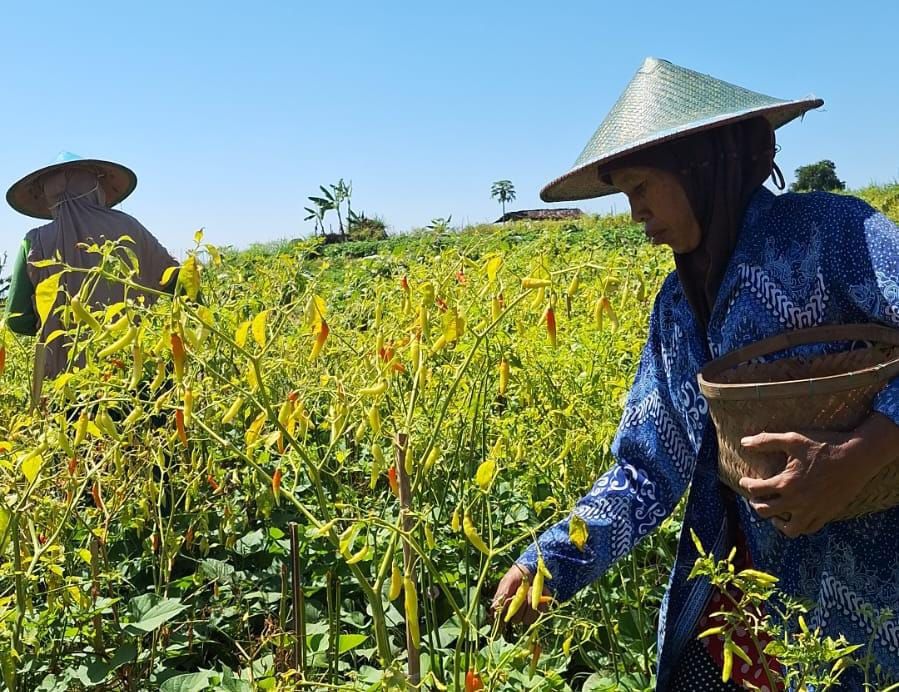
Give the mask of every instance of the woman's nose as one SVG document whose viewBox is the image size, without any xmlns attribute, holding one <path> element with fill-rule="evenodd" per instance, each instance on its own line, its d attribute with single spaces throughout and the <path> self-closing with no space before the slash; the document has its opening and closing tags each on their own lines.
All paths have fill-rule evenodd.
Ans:
<svg viewBox="0 0 899 692">
<path fill-rule="evenodd" d="M 635 204 L 631 203 L 631 214 L 632 220 L 636 223 L 645 223 L 650 219 L 651 215 L 647 207 L 641 203 Z"/>
</svg>

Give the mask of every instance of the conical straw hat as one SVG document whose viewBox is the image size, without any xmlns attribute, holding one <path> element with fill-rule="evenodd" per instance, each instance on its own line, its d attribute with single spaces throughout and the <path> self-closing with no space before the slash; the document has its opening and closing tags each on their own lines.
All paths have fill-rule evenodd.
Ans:
<svg viewBox="0 0 899 692">
<path fill-rule="evenodd" d="M 105 191 L 106 207 L 112 207 L 121 202 L 134 191 L 137 181 L 135 173 L 124 165 L 100 159 L 85 159 L 70 152 L 61 152 L 53 163 L 30 173 L 12 185 L 7 193 L 7 200 L 11 207 L 21 213 L 35 218 L 52 219 L 40 182 L 42 177 L 67 166 L 75 166 L 88 169 L 97 173 L 100 184 Z"/>
<path fill-rule="evenodd" d="M 663 142 L 718 126 L 758 116 L 765 116 L 775 129 L 823 104 L 823 100 L 810 96 L 800 100 L 789 101 L 767 96 L 673 64 L 667 61 L 649 57 L 645 61 L 588 143 L 570 171 L 546 185 L 540 195 L 545 202 L 554 202 L 584 199 L 612 194 L 619 191 L 599 178 L 599 168 L 613 161 Z"/>
</svg>

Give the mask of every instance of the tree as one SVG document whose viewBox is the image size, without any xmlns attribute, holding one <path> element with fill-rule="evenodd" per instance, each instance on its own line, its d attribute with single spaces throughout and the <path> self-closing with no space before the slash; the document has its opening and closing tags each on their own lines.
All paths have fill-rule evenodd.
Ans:
<svg viewBox="0 0 899 692">
<path fill-rule="evenodd" d="M 832 191 L 845 189 L 845 182 L 837 178 L 834 161 L 822 160 L 817 163 L 799 167 L 795 171 L 796 181 L 790 185 L 790 191 Z"/>
<path fill-rule="evenodd" d="M 493 183 L 491 189 L 491 196 L 499 202 L 502 206 L 502 213 L 505 217 L 505 204 L 514 200 L 516 196 L 515 190 L 513 184 L 508 180 L 501 180 Z"/>
</svg>

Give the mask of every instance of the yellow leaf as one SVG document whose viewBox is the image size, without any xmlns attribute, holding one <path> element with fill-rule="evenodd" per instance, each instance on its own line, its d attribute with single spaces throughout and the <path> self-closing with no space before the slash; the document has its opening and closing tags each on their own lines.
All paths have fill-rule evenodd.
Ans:
<svg viewBox="0 0 899 692">
<path fill-rule="evenodd" d="M 222 261 L 221 254 L 219 250 L 214 246 L 208 243 L 205 247 L 207 251 L 212 259 L 214 265 L 217 266 L 221 265 Z"/>
<path fill-rule="evenodd" d="M 43 325 L 46 321 L 55 302 L 59 288 L 59 283 L 62 272 L 57 272 L 39 283 L 35 290 L 35 301 L 39 319 Z"/>
<path fill-rule="evenodd" d="M 307 304 L 306 313 L 306 324 L 317 331 L 322 321 L 326 315 L 326 305 L 324 299 L 317 295 L 313 295 Z"/>
<path fill-rule="evenodd" d="M 41 453 L 28 453 L 22 461 L 21 469 L 29 484 L 34 482 L 43 464 L 43 459 Z"/>
<path fill-rule="evenodd" d="M 242 322 L 238 328 L 235 333 L 235 340 L 236 344 L 240 347 L 244 347 L 246 343 L 247 337 L 251 324 L 249 320 Z"/>
<path fill-rule="evenodd" d="M 195 232 L 194 235 L 194 239 L 195 243 L 199 244 L 203 240 L 204 230 L 205 229 L 201 228 Z"/>
<path fill-rule="evenodd" d="M 88 565 L 91 565 L 92 559 L 91 553 L 86 549 L 82 548 L 77 551 L 77 553 L 82 560 Z"/>
<path fill-rule="evenodd" d="M 173 273 L 180 268 L 176 265 L 166 268 L 162 275 L 160 282 L 160 286 L 167 286 L 171 280 Z"/>
<path fill-rule="evenodd" d="M 178 284 L 183 288 L 185 292 L 191 300 L 196 300 L 200 289 L 200 268 L 194 255 L 190 255 L 181 266 L 178 276 Z"/>
<path fill-rule="evenodd" d="M 265 347 L 265 335 L 266 321 L 268 310 L 263 310 L 252 320 L 252 332 L 255 342 L 261 347 Z"/>
<path fill-rule="evenodd" d="M 50 333 L 44 343 L 46 345 L 48 345 L 58 338 L 64 335 L 66 333 L 62 330 L 57 329 Z"/>
<path fill-rule="evenodd" d="M 579 550 L 583 552 L 588 536 L 588 528 L 583 518 L 576 514 L 572 514 L 569 523 L 569 537 Z"/>
<path fill-rule="evenodd" d="M 485 491 L 487 490 L 492 480 L 496 470 L 496 462 L 490 459 L 488 459 L 480 464 L 476 472 L 475 479 L 476 483 Z"/>
<path fill-rule="evenodd" d="M 490 284 L 495 282 L 498 272 L 502 266 L 503 260 L 501 256 L 494 256 L 487 261 L 486 266 L 486 270 Z"/>
</svg>

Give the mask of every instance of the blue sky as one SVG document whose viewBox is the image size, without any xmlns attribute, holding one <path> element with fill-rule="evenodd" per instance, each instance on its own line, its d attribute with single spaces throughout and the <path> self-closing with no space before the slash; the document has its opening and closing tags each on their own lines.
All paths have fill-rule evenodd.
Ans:
<svg viewBox="0 0 899 692">
<path fill-rule="evenodd" d="M 208 241 L 234 246 L 309 233 L 302 208 L 321 183 L 352 180 L 354 208 L 383 217 L 395 232 L 452 214 L 454 223 L 493 220 L 499 209 L 488 193 L 492 180 L 511 178 L 519 194 L 515 207 L 540 206 L 538 191 L 545 182 L 566 171 L 647 54 L 660 57 L 773 96 L 792 99 L 813 93 L 826 99 L 825 108 L 781 130 L 779 162 L 789 181 L 796 166 L 830 157 L 849 186 L 899 179 L 899 53 L 896 49 L 899 3 L 878 1 L 714 2 L 619 3 L 601 2 L 351 2 L 180 2 L 128 3 L 9 3 L 0 26 L 0 64 L 5 66 L 0 113 L 0 185 L 4 189 L 21 175 L 52 160 L 60 149 L 123 162 L 138 172 L 138 189 L 121 208 L 137 217 L 177 254 L 190 244 L 193 230 L 205 225 Z M 3 205 L 0 215 L 0 252 L 13 250 L 33 222 Z M 621 195 L 578 205 L 587 210 L 626 209 Z"/>
</svg>

